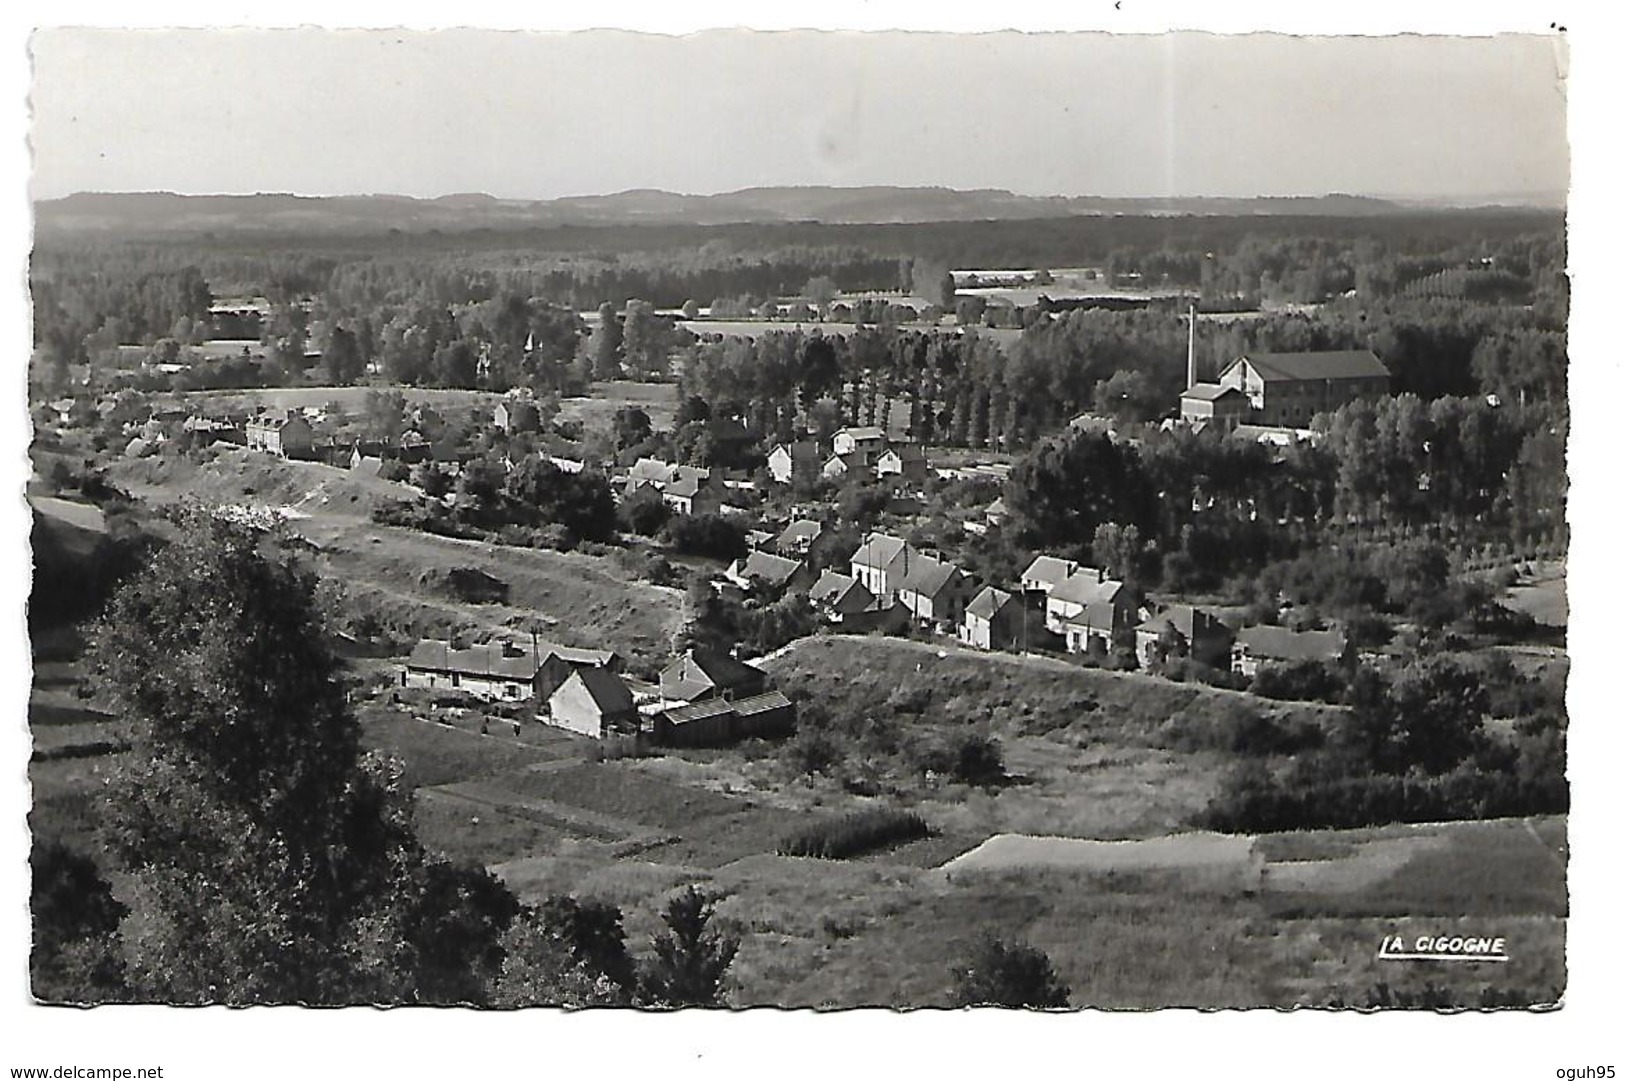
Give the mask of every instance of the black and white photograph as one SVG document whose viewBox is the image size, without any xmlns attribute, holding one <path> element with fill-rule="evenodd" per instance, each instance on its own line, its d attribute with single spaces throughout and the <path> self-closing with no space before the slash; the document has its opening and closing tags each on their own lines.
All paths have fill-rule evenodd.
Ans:
<svg viewBox="0 0 1625 1081">
<path fill-rule="evenodd" d="M 1572 196 L 1571 30 L 1540 16 L 1403 33 L 1286 31 L 1278 23 L 1110 22 L 1091 29 L 810 28 L 571 29 L 49 24 L 40 11 L 11 47 L 26 56 L 25 236 L 13 254 L 27 382 L 17 395 L 17 700 L 27 711 L 18 782 L 17 1009 L 62 1034 L 157 1015 L 168 1032 L 243 1017 L 275 1064 L 281 1017 L 412 1027 L 475 1017 L 505 1038 L 580 1026 L 633 1045 L 696 1018 L 753 1026 L 767 1007 L 811 1046 L 849 1022 L 1023 1025 L 1055 1048 L 1086 1040 L 1101 1015 L 1212 1011 L 1336 1029 L 1363 1056 L 1391 1013 L 1429 1017 L 1440 1034 L 1518 1030 L 1532 1077 L 1612 1077 L 1618 1051 L 1542 1036 L 1578 1003 L 1570 906 L 1607 911 L 1611 896 L 1570 883 L 1571 732 L 1617 725 L 1617 709 L 1570 691 L 1570 533 L 1607 552 L 1608 522 L 1571 512 Z M 90 1039 L 1 1063 L 19 1077 L 222 1077 L 229 1044 L 177 1070 Z M 1604 629 L 1581 662 L 1610 666 Z"/>
</svg>

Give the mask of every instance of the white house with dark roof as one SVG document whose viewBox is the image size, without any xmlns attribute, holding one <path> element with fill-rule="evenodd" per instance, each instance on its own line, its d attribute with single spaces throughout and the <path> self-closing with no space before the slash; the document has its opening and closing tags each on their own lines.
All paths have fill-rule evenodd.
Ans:
<svg viewBox="0 0 1625 1081">
<path fill-rule="evenodd" d="M 735 560 L 724 573 L 724 577 L 739 588 L 747 590 L 758 584 L 777 590 L 804 588 L 812 583 L 811 571 L 803 561 L 786 558 L 762 551 L 752 551 L 746 556 Z"/>
<path fill-rule="evenodd" d="M 639 715 L 629 688 L 620 676 L 601 668 L 581 668 L 571 673 L 548 697 L 546 720 L 551 725 L 598 739 L 616 732 L 637 732 L 639 725 Z"/>
<path fill-rule="evenodd" d="M 832 449 L 836 455 L 858 455 L 866 464 L 877 457 L 886 449 L 888 442 L 886 432 L 882 428 L 873 426 L 843 428 L 834 433 L 832 440 Z"/>
<path fill-rule="evenodd" d="M 1174 656 L 1188 657 L 1210 667 L 1223 668 L 1229 667 L 1235 635 L 1229 626 L 1210 613 L 1187 604 L 1176 604 L 1143 621 L 1135 629 L 1136 653 L 1141 669 L 1151 669 Z"/>
<path fill-rule="evenodd" d="M 849 568 L 852 576 L 874 595 L 882 606 L 889 606 L 894 600 L 898 583 L 908 574 L 912 563 L 920 558 L 920 554 L 900 538 L 877 532 L 868 535 L 851 558 Z"/>
<path fill-rule="evenodd" d="M 1006 591 L 985 585 L 967 604 L 958 631 L 959 640 L 967 646 L 987 650 L 1005 649 L 1022 644 L 1026 608 L 1021 598 Z"/>
<path fill-rule="evenodd" d="M 1329 412 L 1356 400 L 1374 400 L 1390 394 L 1391 375 L 1380 359 L 1371 350 L 1327 350 L 1307 352 L 1251 353 L 1239 356 L 1220 373 L 1216 383 L 1193 382 L 1181 396 L 1181 417 L 1191 421 L 1214 421 L 1229 429 L 1241 424 L 1305 429 L 1315 414 Z"/>
<path fill-rule="evenodd" d="M 789 484 L 798 479 L 817 479 L 826 460 L 816 443 L 810 440 L 799 440 L 791 442 L 775 444 L 766 455 L 766 464 L 769 475 L 776 483 Z"/>
<path fill-rule="evenodd" d="M 1082 571 L 1096 582 L 1103 577 L 1098 570 L 1082 567 L 1075 561 L 1042 554 L 1035 557 L 1021 573 L 1021 584 L 1023 591 L 1041 593 L 1047 596 L 1054 587 Z"/>
<path fill-rule="evenodd" d="M 807 555 L 824 532 L 824 527 L 820 522 L 810 519 L 800 519 L 791 522 L 774 540 L 773 545 L 779 555 L 789 557 Z"/>
</svg>

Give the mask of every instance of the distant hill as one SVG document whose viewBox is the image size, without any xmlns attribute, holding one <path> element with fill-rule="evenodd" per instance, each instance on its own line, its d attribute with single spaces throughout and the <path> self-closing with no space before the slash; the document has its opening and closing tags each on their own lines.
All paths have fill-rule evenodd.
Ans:
<svg viewBox="0 0 1625 1081">
<path fill-rule="evenodd" d="M 754 187 L 716 195 L 688 195 L 647 189 L 545 200 L 510 200 L 475 192 L 424 199 L 389 194 L 319 197 L 267 193 L 251 195 L 180 195 L 172 193 L 82 193 L 35 204 L 40 231 L 144 233 L 331 230 L 349 232 L 495 229 L 560 225 L 707 225 L 814 221 L 832 224 L 900 223 L 1037 219 L 1081 215 L 1272 215 L 1367 216 L 1410 213 L 1410 208 L 1396 201 L 1351 195 L 1243 198 L 1135 198 L 1028 196 L 997 189 L 958 190 L 938 187 L 811 187 Z"/>
</svg>

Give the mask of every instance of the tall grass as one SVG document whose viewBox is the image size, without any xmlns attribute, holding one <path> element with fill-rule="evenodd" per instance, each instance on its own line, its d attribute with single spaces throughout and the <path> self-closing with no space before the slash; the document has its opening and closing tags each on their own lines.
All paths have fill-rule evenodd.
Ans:
<svg viewBox="0 0 1625 1081">
<path fill-rule="evenodd" d="M 870 808 L 836 818 L 815 822 L 785 837 L 778 846 L 779 855 L 836 859 L 849 858 L 884 846 L 925 837 L 930 832 L 923 819 L 914 812 L 891 808 Z"/>
</svg>

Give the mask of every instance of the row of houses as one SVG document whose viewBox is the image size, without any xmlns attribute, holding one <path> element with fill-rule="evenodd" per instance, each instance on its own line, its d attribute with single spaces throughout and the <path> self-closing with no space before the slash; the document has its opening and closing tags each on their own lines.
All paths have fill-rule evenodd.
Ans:
<svg viewBox="0 0 1625 1081">
<path fill-rule="evenodd" d="M 825 451 L 818 442 L 809 439 L 775 444 L 767 454 L 767 472 L 776 483 L 787 484 L 799 481 L 868 481 L 888 479 L 912 483 L 925 481 L 928 471 L 928 464 L 922 447 L 910 440 L 890 437 L 882 427 L 845 427 L 834 433 L 829 451 Z"/>
<path fill-rule="evenodd" d="M 465 647 L 443 639 L 418 641 L 400 672 L 400 687 L 457 691 L 483 700 L 532 704 L 542 722 L 592 738 L 643 737 L 660 744 L 692 746 L 786 733 L 794 727 L 794 703 L 773 689 L 766 671 L 725 654 L 700 650 L 689 651 L 664 668 L 653 685 L 636 685 L 625 677 L 621 658 L 613 652 L 564 646 L 535 639 L 528 645 L 504 639 Z"/>
</svg>

